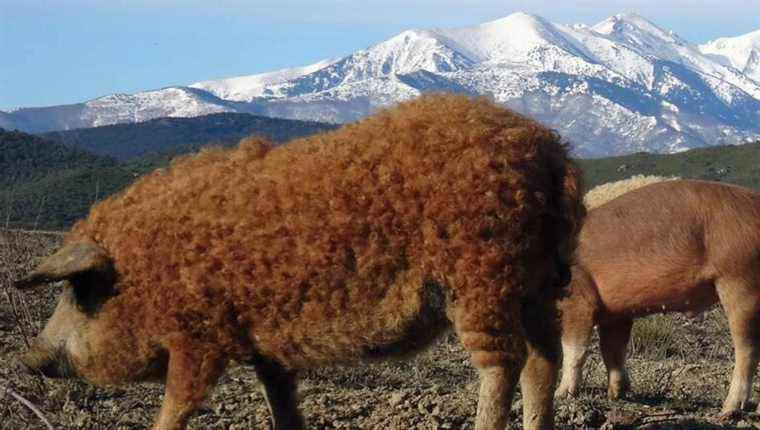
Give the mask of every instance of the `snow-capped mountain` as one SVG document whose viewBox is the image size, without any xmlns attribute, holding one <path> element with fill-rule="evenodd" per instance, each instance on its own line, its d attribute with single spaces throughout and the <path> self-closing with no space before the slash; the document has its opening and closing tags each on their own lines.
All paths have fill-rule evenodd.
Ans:
<svg viewBox="0 0 760 430">
<path fill-rule="evenodd" d="M 700 51 L 712 58 L 725 65 L 733 67 L 755 81 L 760 82 L 760 29 L 742 36 L 730 38 L 720 38 L 699 46 Z"/>
<path fill-rule="evenodd" d="M 324 60 L 314 64 L 302 67 L 286 69 L 260 74 L 210 81 L 201 82 L 190 85 L 190 87 L 202 89 L 210 92 L 224 99 L 238 101 L 251 101 L 256 98 L 271 95 L 274 88 L 278 85 L 301 76 L 310 74 L 331 64 L 334 60 Z"/>
<path fill-rule="evenodd" d="M 635 14 L 619 14 L 593 26 L 555 24 L 535 15 L 517 13 L 481 25 L 454 29 L 409 30 L 376 45 L 343 58 L 327 60 L 308 66 L 249 76 L 210 81 L 132 95 L 109 96 L 79 105 L 0 113 L 0 127 L 9 122 L 51 129 L 139 121 L 159 116 L 190 116 L 223 111 L 247 112 L 287 118 L 342 122 L 359 119 L 379 108 L 428 92 L 443 91 L 488 95 L 503 104 L 534 117 L 557 130 L 573 143 L 578 156 L 599 156 L 642 151 L 671 152 L 707 145 L 739 143 L 760 137 L 760 81 L 754 74 L 760 62 L 757 32 L 731 39 L 720 39 L 699 47 Z"/>
<path fill-rule="evenodd" d="M 132 95 L 126 94 L 116 94 L 102 97 L 83 103 L 69 105 L 37 108 L 23 108 L 7 113 L 0 112 L 0 127 L 8 129 L 17 128 L 30 133 L 93 127 L 122 123 L 141 122 L 160 117 L 191 117 L 222 112 L 234 112 L 238 110 L 225 101 L 208 92 L 188 87 L 170 87 L 164 89 L 141 92 Z"/>
</svg>

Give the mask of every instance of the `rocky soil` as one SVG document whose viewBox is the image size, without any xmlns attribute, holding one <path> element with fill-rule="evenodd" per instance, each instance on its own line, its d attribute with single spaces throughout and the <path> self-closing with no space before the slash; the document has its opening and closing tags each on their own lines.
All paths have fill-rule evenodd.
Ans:
<svg viewBox="0 0 760 430">
<path fill-rule="evenodd" d="M 760 428 L 760 415 L 751 412 L 728 423 L 717 422 L 717 414 L 726 392 L 732 365 L 731 344 L 722 311 L 715 309 L 695 319 L 676 315 L 659 317 L 639 327 L 628 362 L 633 386 L 632 393 L 626 401 L 606 401 L 603 366 L 597 348 L 592 352 L 586 367 L 586 387 L 579 398 L 559 401 L 556 406 L 557 428 L 656 429 L 695 429 Z M 149 425 L 161 402 L 162 386 L 155 384 L 143 384 L 107 389 L 95 388 L 81 381 L 48 379 L 20 372 L 14 363 L 14 355 L 25 348 L 25 342 L 38 331 L 53 309 L 58 289 L 52 286 L 21 293 L 8 288 L 10 280 L 29 269 L 36 259 L 52 251 L 61 242 L 59 235 L 0 232 L 0 429 L 46 429 L 45 419 L 55 429 L 142 429 Z M 453 334 L 449 334 L 428 351 L 409 361 L 389 362 L 356 368 L 332 368 L 305 373 L 300 388 L 302 409 L 312 429 L 456 429 L 472 427 L 476 408 L 477 376 Z M 206 404 L 191 421 L 191 429 L 269 429 L 268 414 L 252 369 L 236 367 L 229 370 Z M 519 393 L 512 407 L 513 428 L 520 428 L 520 402 Z"/>
</svg>

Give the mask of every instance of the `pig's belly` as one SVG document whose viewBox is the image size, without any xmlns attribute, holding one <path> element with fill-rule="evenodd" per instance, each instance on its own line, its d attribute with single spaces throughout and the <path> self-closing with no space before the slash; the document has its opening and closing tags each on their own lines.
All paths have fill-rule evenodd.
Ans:
<svg viewBox="0 0 760 430">
<path fill-rule="evenodd" d="M 304 304 L 297 316 L 275 326 L 261 326 L 253 329 L 253 340 L 259 353 L 266 357 L 272 358 L 290 368 L 308 368 L 382 358 L 411 354 L 425 347 L 449 326 L 445 308 L 445 301 L 440 288 L 427 288 L 411 283 L 406 285 L 397 285 L 389 289 L 389 293 L 376 301 L 365 302 L 362 306 L 352 305 L 335 314 L 323 312 L 323 304 L 315 304 L 313 310 L 309 303 Z"/>
<path fill-rule="evenodd" d="M 636 317 L 655 313 L 678 312 L 699 313 L 716 303 L 718 299 L 714 283 L 710 280 L 688 279 L 636 279 L 632 277 L 627 279 L 599 279 L 596 284 L 603 307 L 603 314 L 607 317 Z"/>
</svg>

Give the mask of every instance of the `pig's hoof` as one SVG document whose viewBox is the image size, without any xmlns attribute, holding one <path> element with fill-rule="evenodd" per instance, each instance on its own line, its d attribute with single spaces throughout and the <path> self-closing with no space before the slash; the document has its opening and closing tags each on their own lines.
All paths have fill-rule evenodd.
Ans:
<svg viewBox="0 0 760 430">
<path fill-rule="evenodd" d="M 732 409 L 727 411 L 726 410 L 722 411 L 718 417 L 718 421 L 721 423 L 728 423 L 736 421 L 741 418 L 743 414 L 741 410 L 736 409 Z"/>
<path fill-rule="evenodd" d="M 611 400 L 619 400 L 624 398 L 627 393 L 630 385 L 626 382 L 622 382 L 617 384 L 611 384 L 608 388 L 608 398 Z"/>
<path fill-rule="evenodd" d="M 575 390 L 569 387 L 564 386 L 560 386 L 555 392 L 554 395 L 555 399 L 563 399 L 575 397 L 577 393 L 577 390 Z"/>
</svg>

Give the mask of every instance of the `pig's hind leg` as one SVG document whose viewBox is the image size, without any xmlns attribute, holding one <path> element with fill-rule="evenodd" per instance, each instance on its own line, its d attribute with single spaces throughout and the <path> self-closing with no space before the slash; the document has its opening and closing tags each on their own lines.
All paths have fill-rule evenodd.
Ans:
<svg viewBox="0 0 760 430">
<path fill-rule="evenodd" d="M 502 320 L 493 325 L 499 328 L 483 324 L 490 319 L 471 308 L 458 304 L 455 313 L 455 328 L 462 343 L 471 355 L 471 362 L 479 370 L 480 384 L 475 430 L 503 430 L 507 425 L 511 402 L 519 376 L 527 355 L 526 343 L 520 321 L 521 310 L 518 299 L 512 301 L 503 309 L 493 313 L 491 319 Z"/>
<path fill-rule="evenodd" d="M 619 399 L 625 396 L 630 386 L 629 378 L 625 369 L 625 362 L 627 347 L 630 337 L 633 321 L 630 319 L 621 319 L 613 322 L 606 323 L 599 326 L 600 344 L 603 360 L 607 369 L 608 377 L 608 397 L 613 400 Z"/>
<path fill-rule="evenodd" d="M 716 288 L 720 302 L 726 313 L 734 346 L 735 364 L 729 391 L 722 408 L 721 417 L 726 418 L 748 407 L 752 389 L 752 381 L 758 362 L 760 347 L 760 292 L 756 286 L 744 279 L 733 279 L 723 278 L 716 283 Z"/>
<path fill-rule="evenodd" d="M 551 429 L 553 425 L 553 397 L 557 374 L 557 369 L 560 356 L 560 330 L 555 299 L 545 295 L 526 301 L 523 307 L 523 324 L 525 331 L 528 350 L 528 356 L 520 377 L 520 383 L 523 400 L 523 428 L 528 429 Z"/>
<path fill-rule="evenodd" d="M 297 387 L 297 382 L 295 373 L 287 370 L 277 363 L 262 357 L 256 359 L 250 363 L 254 366 L 259 380 L 263 387 L 262 391 L 265 397 L 272 421 L 273 430 L 300 430 L 305 428 L 304 420 L 298 410 Z"/>
<path fill-rule="evenodd" d="M 562 372 L 561 381 L 554 396 L 560 398 L 569 397 L 577 395 L 583 382 L 583 369 L 588 353 L 598 308 L 596 296 L 596 287 L 591 279 L 584 271 L 576 269 L 573 273 L 572 280 L 566 297 L 562 298 L 559 304 L 561 319 Z"/>
</svg>

